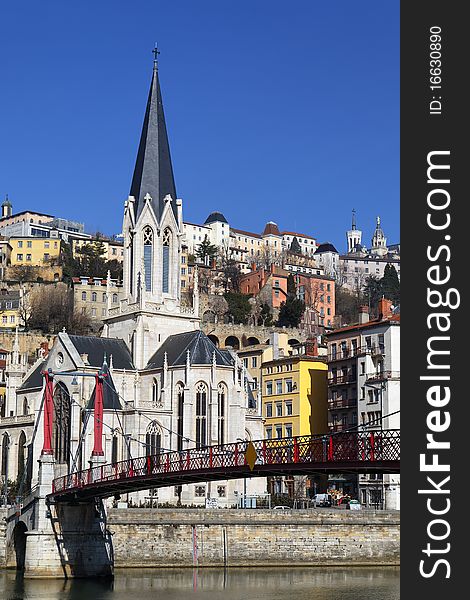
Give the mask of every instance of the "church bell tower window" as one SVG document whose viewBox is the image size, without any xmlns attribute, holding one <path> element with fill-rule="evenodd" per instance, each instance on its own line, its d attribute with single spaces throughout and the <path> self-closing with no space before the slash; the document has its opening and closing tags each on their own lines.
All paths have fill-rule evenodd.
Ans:
<svg viewBox="0 0 470 600">
<path fill-rule="evenodd" d="M 226 396 L 226 388 L 224 384 L 220 383 L 218 386 L 218 443 L 221 445 L 225 443 L 225 418 Z"/>
<path fill-rule="evenodd" d="M 184 417 L 184 386 L 180 383 L 176 385 L 177 403 L 177 410 L 178 408 L 177 417 L 177 450 L 182 452 L 183 448 L 183 439 Z"/>
<path fill-rule="evenodd" d="M 150 227 L 146 227 L 143 233 L 144 255 L 145 282 L 145 290 L 150 292 L 152 289 L 152 271 L 153 263 L 152 265 L 153 251 L 153 232 Z"/>
<path fill-rule="evenodd" d="M 204 448 L 207 444 L 207 389 L 204 383 L 200 382 L 197 386 L 196 391 L 196 448 Z"/>
<path fill-rule="evenodd" d="M 169 292 L 169 278 L 170 256 L 171 232 L 169 229 L 165 229 L 163 236 L 163 266 L 162 289 L 163 294 Z"/>
</svg>

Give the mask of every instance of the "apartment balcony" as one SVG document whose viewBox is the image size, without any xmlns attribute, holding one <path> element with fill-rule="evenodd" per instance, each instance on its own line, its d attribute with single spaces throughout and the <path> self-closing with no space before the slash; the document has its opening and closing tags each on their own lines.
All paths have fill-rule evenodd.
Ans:
<svg viewBox="0 0 470 600">
<path fill-rule="evenodd" d="M 328 399 L 328 409 L 331 410 L 344 409 L 353 408 L 357 408 L 357 398 L 340 398 L 338 399 Z"/>
<path fill-rule="evenodd" d="M 328 385 L 331 386 L 349 384 L 353 383 L 357 383 L 357 376 L 349 375 L 337 375 L 336 377 L 332 377 L 328 378 Z"/>
<path fill-rule="evenodd" d="M 371 373 L 366 375 L 366 383 L 382 382 L 390 380 L 400 380 L 400 372 L 388 371 L 382 371 L 377 373 Z"/>
<path fill-rule="evenodd" d="M 345 423 L 341 423 L 329 422 L 328 424 L 329 432 L 339 432 L 346 431 L 352 428 L 354 426 L 351 424 Z"/>
<path fill-rule="evenodd" d="M 385 346 L 381 344 L 378 345 L 373 345 L 372 344 L 370 353 L 373 358 L 378 357 L 383 357 L 385 354 Z"/>
<path fill-rule="evenodd" d="M 328 362 L 333 362 L 342 361 L 355 358 L 363 355 L 372 354 L 374 346 L 366 346 L 348 348 L 344 350 L 339 349 L 336 353 L 329 353 L 327 358 Z"/>
</svg>

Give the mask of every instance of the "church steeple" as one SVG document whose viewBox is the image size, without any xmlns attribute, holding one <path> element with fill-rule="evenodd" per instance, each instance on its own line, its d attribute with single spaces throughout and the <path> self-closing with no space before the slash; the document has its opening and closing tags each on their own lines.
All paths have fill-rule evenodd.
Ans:
<svg viewBox="0 0 470 600">
<path fill-rule="evenodd" d="M 165 120 L 158 73 L 158 51 L 156 47 L 154 51 L 155 56 L 152 79 L 146 109 L 137 157 L 131 186 L 130 195 L 135 198 L 135 215 L 136 221 L 145 204 L 144 199 L 147 194 L 152 198 L 151 205 L 159 222 L 165 205 L 164 200 L 165 196 L 170 195 L 172 199 L 172 208 L 177 220 L 176 192 Z"/>
</svg>

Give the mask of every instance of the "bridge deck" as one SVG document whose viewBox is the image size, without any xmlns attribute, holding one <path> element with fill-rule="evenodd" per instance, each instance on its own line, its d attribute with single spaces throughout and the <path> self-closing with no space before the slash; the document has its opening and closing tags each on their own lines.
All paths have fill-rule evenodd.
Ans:
<svg viewBox="0 0 470 600">
<path fill-rule="evenodd" d="M 103 498 L 118 494 L 162 487 L 192 483 L 252 477 L 264 477 L 278 475 L 294 475 L 320 473 L 398 473 L 400 460 L 400 432 L 395 430 L 369 433 L 348 432 L 318 437 L 302 437 L 262 440 L 248 443 L 242 442 L 181 451 L 168 452 L 131 459 L 113 464 L 106 464 L 68 475 L 54 480 L 50 500 L 63 501 L 93 497 Z"/>
</svg>

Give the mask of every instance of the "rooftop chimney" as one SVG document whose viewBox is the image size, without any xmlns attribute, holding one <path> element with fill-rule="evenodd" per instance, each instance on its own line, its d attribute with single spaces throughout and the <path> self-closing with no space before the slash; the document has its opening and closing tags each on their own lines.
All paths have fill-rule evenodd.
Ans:
<svg viewBox="0 0 470 600">
<path fill-rule="evenodd" d="M 392 308 L 392 302 L 386 298 L 382 298 L 379 302 L 378 309 L 379 307 L 379 316 L 380 320 L 386 319 L 392 316 L 393 313 Z"/>
<path fill-rule="evenodd" d="M 368 322 L 370 319 L 369 310 L 368 306 L 364 305 L 363 305 L 359 307 L 359 324 L 363 324 Z"/>
<path fill-rule="evenodd" d="M 315 336 L 315 338 L 311 338 L 307 340 L 306 347 L 306 354 L 309 356 L 314 356 L 314 357 L 318 356 L 318 340 Z"/>
</svg>

